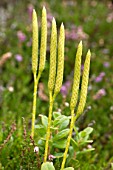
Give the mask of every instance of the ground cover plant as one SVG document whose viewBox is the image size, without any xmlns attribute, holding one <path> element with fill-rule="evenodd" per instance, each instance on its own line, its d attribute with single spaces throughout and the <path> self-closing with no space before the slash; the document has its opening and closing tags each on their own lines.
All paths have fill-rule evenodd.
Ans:
<svg viewBox="0 0 113 170">
<path fill-rule="evenodd" d="M 92 51 L 90 77 L 89 81 L 87 101 L 84 113 L 82 115 L 76 122 L 76 129 L 74 126 L 73 136 L 74 138 L 77 133 L 75 141 L 80 142 L 78 135 L 81 136 L 81 132 L 88 127 L 93 127 L 94 131 L 89 138 L 93 140 L 93 144 L 83 144 L 76 148 L 72 140 L 71 142 L 71 146 L 75 147 L 76 153 L 74 160 L 67 160 L 66 166 L 72 166 L 76 169 L 112 169 L 113 154 L 112 147 L 113 134 L 112 125 L 112 115 L 113 111 L 112 106 L 112 95 L 113 91 L 112 84 L 113 84 L 112 73 L 113 64 L 112 57 L 113 52 L 112 43 L 112 28 L 113 24 L 112 13 L 113 6 L 111 1 L 91 1 L 85 0 L 80 2 L 78 1 L 44 1 L 38 1 L 38 3 L 34 0 L 32 2 L 28 1 L 21 1 L 16 2 L 4 0 L 6 1 L 0 3 L 0 43 L 1 47 L 0 54 L 0 78 L 0 127 L 1 131 L 0 136 L 0 146 L 2 149 L 0 154 L 1 169 L 19 169 L 20 167 L 24 169 L 34 169 L 41 166 L 39 159 L 43 160 L 43 156 L 40 158 L 34 150 L 37 151 L 37 146 L 40 146 L 40 153 L 43 154 L 44 152 L 45 141 L 44 137 L 46 124 L 43 124 L 47 118 L 49 107 L 48 103 L 49 101 L 48 87 L 49 63 L 49 53 L 51 29 L 51 24 L 53 16 L 56 18 L 57 28 L 58 30 L 62 21 L 65 26 L 65 33 L 66 37 L 65 46 L 65 54 L 64 75 L 63 84 L 61 90 L 57 96 L 53 106 L 53 111 L 58 112 L 53 114 L 52 124 L 57 118 L 57 114 L 68 121 L 70 120 L 70 111 L 69 106 L 71 95 L 73 80 L 75 54 L 78 44 L 82 38 L 84 46 L 83 55 L 83 59 L 82 63 L 84 63 L 86 51 L 89 47 Z M 30 138 L 32 121 L 31 123 L 33 81 L 33 76 L 31 73 L 31 38 L 32 34 L 31 17 L 32 9 L 35 8 L 38 14 L 40 29 L 40 22 L 41 10 L 43 5 L 47 7 L 48 32 L 47 51 L 45 67 L 39 82 L 37 98 L 35 139 Z M 57 157 L 57 161 L 50 156 L 50 162 L 53 162 L 56 169 L 59 169 L 62 161 L 62 152 L 64 149 L 59 148 L 61 155 L 55 155 Z M 85 153 L 85 148 L 95 148 L 95 151 Z M 57 133 L 56 126 L 51 129 L 53 137 Z M 69 148 L 69 153 L 73 155 L 72 148 Z M 52 146 L 51 150 L 54 156 L 54 147 Z M 39 39 L 40 41 L 41 33 L 39 28 Z M 69 128 L 69 124 L 67 122 L 67 130 Z M 39 136 L 43 136 L 41 140 L 39 140 Z M 83 64 L 81 70 L 83 74 Z M 80 83 L 80 92 L 81 90 L 81 81 Z M 81 154 L 82 151 L 85 155 Z"/>
</svg>

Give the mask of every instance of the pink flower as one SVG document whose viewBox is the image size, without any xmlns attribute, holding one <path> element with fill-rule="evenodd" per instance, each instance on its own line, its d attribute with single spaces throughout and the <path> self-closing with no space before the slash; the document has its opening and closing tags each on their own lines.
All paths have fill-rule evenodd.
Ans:
<svg viewBox="0 0 113 170">
<path fill-rule="evenodd" d="M 48 159 L 51 161 L 56 158 L 54 155 L 50 155 L 49 154 Z"/>
<path fill-rule="evenodd" d="M 28 7 L 28 13 L 30 20 L 32 20 L 32 16 L 33 8 L 34 8 L 32 4 L 29 4 Z"/>
<path fill-rule="evenodd" d="M 103 88 L 99 90 L 93 97 L 94 100 L 97 100 L 106 95 L 106 93 L 105 88 L 104 90 Z"/>
<path fill-rule="evenodd" d="M 63 97 L 66 97 L 68 93 L 69 89 L 71 85 L 71 82 L 69 80 L 65 82 L 62 86 L 60 91 Z"/>
<path fill-rule="evenodd" d="M 18 31 L 17 34 L 17 36 L 20 42 L 24 42 L 26 40 L 26 36 L 22 31 Z"/>
<path fill-rule="evenodd" d="M 84 32 L 82 27 L 81 26 L 77 27 L 76 28 L 73 24 L 70 30 L 66 30 L 66 38 L 70 40 L 71 39 L 72 40 L 83 39 L 87 39 L 88 37 L 88 35 Z"/>
<path fill-rule="evenodd" d="M 97 83 L 102 81 L 102 77 L 99 76 L 95 78 L 95 82 L 97 82 Z"/>
<path fill-rule="evenodd" d="M 103 65 L 104 67 L 108 68 L 110 65 L 110 63 L 108 62 L 104 62 Z"/>
<path fill-rule="evenodd" d="M 20 62 L 24 59 L 23 58 L 20 54 L 16 54 L 15 57 L 15 59 L 19 62 Z"/>
<path fill-rule="evenodd" d="M 97 82 L 97 83 L 102 81 L 104 76 L 105 76 L 105 72 L 102 72 L 99 74 L 100 75 L 95 78 L 95 82 Z"/>
<path fill-rule="evenodd" d="M 51 27 L 51 24 L 53 17 L 51 13 L 48 13 L 47 15 L 47 19 L 48 23 L 47 21 L 48 27 L 48 28 Z"/>
</svg>

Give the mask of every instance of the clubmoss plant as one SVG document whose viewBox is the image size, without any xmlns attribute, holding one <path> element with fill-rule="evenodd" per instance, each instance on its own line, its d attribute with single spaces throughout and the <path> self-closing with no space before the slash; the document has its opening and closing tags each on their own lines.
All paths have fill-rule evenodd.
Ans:
<svg viewBox="0 0 113 170">
<path fill-rule="evenodd" d="M 34 78 L 34 90 L 33 101 L 32 118 L 32 124 L 31 137 L 34 138 L 34 129 L 35 121 L 36 109 L 36 105 L 37 89 L 38 83 L 41 76 L 42 71 L 44 70 L 46 54 L 46 50 L 47 34 L 47 24 L 46 11 L 45 7 L 43 7 L 42 14 L 42 22 L 41 39 L 40 56 L 40 61 L 38 73 L 38 77 L 37 75 L 38 61 L 38 28 L 37 15 L 34 9 L 33 12 L 33 17 L 32 21 L 33 33 L 33 37 L 32 54 L 32 70 Z"/>
<path fill-rule="evenodd" d="M 49 108 L 48 121 L 46 135 L 45 149 L 44 158 L 44 163 L 48 162 L 47 161 L 49 146 L 49 142 L 51 134 L 51 129 L 52 117 L 53 107 L 54 101 L 57 95 L 60 91 L 62 85 L 64 68 L 64 54 L 65 36 L 65 32 L 63 22 L 61 25 L 59 35 L 58 44 L 58 48 L 57 45 L 57 31 L 56 22 L 54 18 L 53 17 L 52 24 L 51 38 L 50 45 L 50 66 L 48 83 L 49 97 Z M 63 170 L 65 166 L 67 155 L 69 148 L 76 119 L 81 115 L 84 109 L 86 101 L 87 95 L 87 91 L 89 75 L 90 62 L 90 58 L 91 54 L 89 49 L 87 53 L 85 61 L 82 79 L 81 91 L 80 95 L 80 99 L 76 113 L 75 112 L 75 108 L 77 104 L 78 100 L 79 89 L 80 83 L 81 68 L 82 46 L 82 41 L 80 41 L 77 51 L 75 60 L 74 77 L 73 81 L 72 94 L 70 102 L 70 111 L 71 115 L 70 128 L 67 132 L 68 137 L 65 149 L 63 156 L 63 160 L 61 166 L 61 170 Z M 33 10 L 33 37 L 32 58 L 32 69 L 34 77 L 34 93 L 33 102 L 32 123 L 32 129 L 31 136 L 33 139 L 34 135 L 34 129 L 36 110 L 36 100 L 37 88 L 39 80 L 41 76 L 42 71 L 44 70 L 46 57 L 46 53 L 47 33 L 47 26 L 46 11 L 45 6 L 42 11 L 42 23 L 41 38 L 40 57 L 39 64 L 38 62 L 38 27 L 37 16 L 35 10 Z M 57 59 L 57 52 L 58 54 L 58 62 Z M 37 68 L 38 70 L 38 75 L 37 74 Z M 38 69 L 38 65 L 39 65 L 39 69 Z"/>
<path fill-rule="evenodd" d="M 73 130 L 76 119 L 82 114 L 85 106 L 87 94 L 88 81 L 89 77 L 90 60 L 90 56 L 91 56 L 90 50 L 88 50 L 85 61 L 84 65 L 84 69 L 83 73 L 82 82 L 81 90 L 80 99 L 77 111 L 74 115 L 74 110 L 76 106 L 78 97 L 79 86 L 80 82 L 80 72 L 81 64 L 80 66 L 81 61 L 82 49 L 82 43 L 81 41 L 78 47 L 76 58 L 75 65 L 74 75 L 73 86 L 71 99 L 70 106 L 71 115 L 70 130 L 64 154 L 62 163 L 61 168 L 61 170 L 63 170 L 65 165 L 66 159 L 70 144 L 70 142 L 72 135 Z"/>
<path fill-rule="evenodd" d="M 53 104 L 57 94 L 58 94 L 62 85 L 63 78 L 64 64 L 64 44 L 65 38 L 64 27 L 63 23 L 61 24 L 59 37 L 58 46 L 58 61 L 57 72 L 57 76 L 56 73 L 56 56 L 57 42 L 57 38 L 56 23 L 54 18 L 53 17 L 52 26 L 51 40 L 50 55 L 50 66 L 49 79 L 48 83 L 49 95 L 49 108 L 48 123 L 46 139 L 45 150 L 44 158 L 44 162 L 48 161 L 47 160 L 48 153 L 48 149 L 50 134 L 50 129 L 52 116 Z M 56 76 L 56 82 L 55 79 L 55 74 Z"/>
</svg>

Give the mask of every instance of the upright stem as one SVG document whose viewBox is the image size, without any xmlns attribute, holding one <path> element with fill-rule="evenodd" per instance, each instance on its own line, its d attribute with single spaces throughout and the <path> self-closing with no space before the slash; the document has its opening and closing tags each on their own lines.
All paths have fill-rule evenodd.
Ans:
<svg viewBox="0 0 113 170">
<path fill-rule="evenodd" d="M 48 120 L 48 124 L 46 138 L 45 150 L 44 157 L 44 162 L 48 161 L 47 160 L 48 153 L 48 149 L 50 134 L 50 129 L 52 116 L 53 104 L 52 92 L 51 91 L 49 95 L 50 99 L 49 112 Z"/>
<path fill-rule="evenodd" d="M 72 135 L 74 124 L 74 123 L 76 119 L 75 118 L 77 117 L 74 117 L 74 110 L 75 109 L 71 110 L 71 117 L 70 130 L 67 140 L 67 142 L 64 154 L 62 163 L 61 168 L 61 170 L 63 170 L 64 169 L 67 156 L 68 150 L 69 150 L 70 142 Z"/>
<path fill-rule="evenodd" d="M 34 128 L 35 122 L 36 108 L 36 103 L 37 89 L 37 83 L 36 74 L 34 74 L 34 89 L 33 102 L 32 115 L 32 126 L 31 137 L 34 138 Z"/>
</svg>

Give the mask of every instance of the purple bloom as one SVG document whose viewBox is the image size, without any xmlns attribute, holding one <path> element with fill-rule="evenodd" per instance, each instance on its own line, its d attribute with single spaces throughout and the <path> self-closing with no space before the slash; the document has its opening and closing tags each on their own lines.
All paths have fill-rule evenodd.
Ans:
<svg viewBox="0 0 113 170">
<path fill-rule="evenodd" d="M 68 91 L 71 85 L 71 82 L 69 80 L 65 82 L 62 86 L 60 91 L 63 97 L 66 97 L 68 93 Z"/>
<path fill-rule="evenodd" d="M 66 30 L 66 38 L 69 39 L 73 40 L 82 39 L 87 39 L 88 37 L 88 35 L 84 32 L 82 27 L 81 26 L 77 27 L 73 26 L 72 25 L 71 30 Z"/>
<path fill-rule="evenodd" d="M 104 90 L 103 88 L 99 90 L 93 97 L 94 100 L 97 100 L 106 95 L 106 93 L 105 88 Z"/>
<path fill-rule="evenodd" d="M 62 86 L 60 91 L 64 98 L 65 96 L 66 98 L 67 93 L 67 89 L 65 85 L 62 85 Z"/>
<path fill-rule="evenodd" d="M 17 36 L 20 42 L 24 42 L 26 40 L 26 36 L 22 31 L 18 31 L 17 34 Z"/>
<path fill-rule="evenodd" d="M 103 78 L 105 76 L 105 72 L 102 72 L 98 75 Z"/>
<path fill-rule="evenodd" d="M 81 67 L 81 71 L 85 70 L 84 69 L 84 65 L 82 63 Z"/>
<path fill-rule="evenodd" d="M 110 65 L 110 63 L 108 62 L 104 62 L 103 65 L 104 67 L 108 68 Z"/>
<path fill-rule="evenodd" d="M 28 7 L 28 13 L 30 20 L 32 19 L 32 15 L 33 9 L 34 8 L 32 4 L 29 4 Z"/>
<path fill-rule="evenodd" d="M 25 44 L 29 47 L 31 47 L 32 43 L 32 39 L 31 39 Z"/>
<path fill-rule="evenodd" d="M 95 78 L 95 82 L 97 82 L 97 83 L 102 81 L 104 76 L 105 76 L 105 72 L 102 72 L 99 74 L 100 75 Z"/>
<path fill-rule="evenodd" d="M 48 13 L 47 15 L 47 19 L 50 23 L 52 21 L 53 17 L 51 13 Z"/>
<path fill-rule="evenodd" d="M 48 28 L 51 27 L 51 24 L 53 17 L 51 13 L 48 13 L 47 15 L 47 19 L 48 23 L 47 21 Z"/>
<path fill-rule="evenodd" d="M 66 37 L 67 39 L 76 40 L 78 39 L 78 36 L 76 32 L 72 30 L 71 32 L 67 31 L 66 32 Z"/>
<path fill-rule="evenodd" d="M 102 77 L 99 76 L 95 78 L 95 82 L 97 82 L 97 83 L 102 81 Z"/>
<path fill-rule="evenodd" d="M 69 80 L 65 82 L 65 86 L 68 88 L 70 88 L 71 82 Z"/>
<path fill-rule="evenodd" d="M 49 155 L 48 158 L 50 161 L 53 161 L 53 159 L 57 158 L 53 155 Z"/>
<path fill-rule="evenodd" d="M 16 54 L 15 57 L 15 59 L 19 62 L 20 62 L 24 59 L 23 58 L 20 54 Z"/>
</svg>

